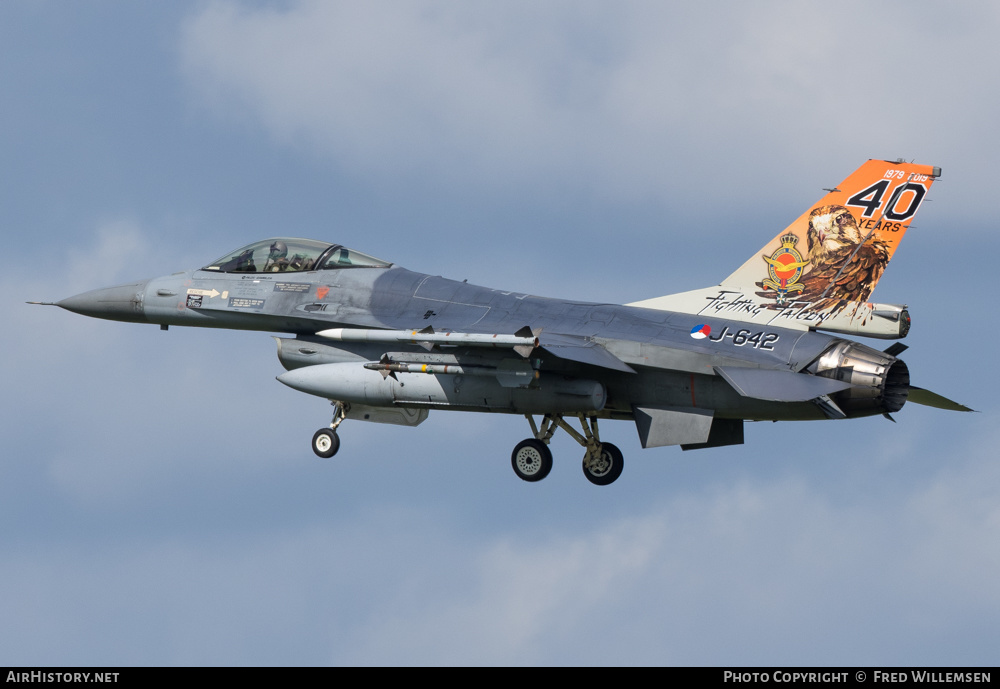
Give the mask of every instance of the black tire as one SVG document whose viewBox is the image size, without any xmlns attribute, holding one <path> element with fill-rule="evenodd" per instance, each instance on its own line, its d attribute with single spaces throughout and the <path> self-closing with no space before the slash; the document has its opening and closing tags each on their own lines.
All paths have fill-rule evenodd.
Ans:
<svg viewBox="0 0 1000 689">
<path fill-rule="evenodd" d="M 602 443 L 601 448 L 601 467 L 592 472 L 587 465 L 586 456 L 583 462 L 583 471 L 587 479 L 595 485 L 608 485 L 612 483 L 621 475 L 623 468 L 623 455 L 618 447 L 610 443 Z"/>
<path fill-rule="evenodd" d="M 525 481 L 532 482 L 540 481 L 548 475 L 551 470 L 553 464 L 551 451 L 547 445 L 541 441 L 534 439 L 526 439 L 519 443 L 514 449 L 511 456 L 512 467 L 519 478 Z"/>
<path fill-rule="evenodd" d="M 312 448 L 315 454 L 322 458 L 329 458 L 334 456 L 339 449 L 340 442 L 337 434 L 332 430 L 328 428 L 324 428 L 317 431 L 314 435 L 312 441 Z"/>
</svg>

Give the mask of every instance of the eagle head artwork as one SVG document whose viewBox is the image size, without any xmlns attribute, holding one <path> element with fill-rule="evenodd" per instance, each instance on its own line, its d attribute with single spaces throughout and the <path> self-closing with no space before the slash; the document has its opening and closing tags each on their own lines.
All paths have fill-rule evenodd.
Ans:
<svg viewBox="0 0 1000 689">
<path fill-rule="evenodd" d="M 838 205 L 824 205 L 816 208 L 810 213 L 807 232 L 809 267 L 801 280 L 803 289 L 799 300 L 816 302 L 815 308 L 840 310 L 849 302 L 863 302 L 868 300 L 875 285 L 884 271 L 889 259 L 889 247 L 879 239 L 863 235 L 854 217 L 846 207 Z"/>
<path fill-rule="evenodd" d="M 835 256 L 846 247 L 850 246 L 852 251 L 863 239 L 854 217 L 846 207 L 837 205 L 828 205 L 816 208 L 810 213 L 807 234 L 809 257 L 814 267 L 829 262 L 830 257 Z"/>
</svg>

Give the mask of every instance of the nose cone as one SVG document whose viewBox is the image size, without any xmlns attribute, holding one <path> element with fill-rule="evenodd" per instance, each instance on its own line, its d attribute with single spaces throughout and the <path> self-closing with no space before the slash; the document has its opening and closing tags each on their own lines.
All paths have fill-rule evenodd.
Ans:
<svg viewBox="0 0 1000 689">
<path fill-rule="evenodd" d="M 56 303 L 57 306 L 82 315 L 105 319 L 130 322 L 147 322 L 143 305 L 146 285 L 150 281 L 146 280 L 113 287 L 94 290 L 64 299 Z"/>
</svg>

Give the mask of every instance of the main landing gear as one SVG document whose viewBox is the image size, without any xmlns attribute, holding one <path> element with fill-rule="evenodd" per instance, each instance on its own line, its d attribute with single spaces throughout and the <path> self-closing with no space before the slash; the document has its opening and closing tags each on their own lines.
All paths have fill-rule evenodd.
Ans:
<svg viewBox="0 0 1000 689">
<path fill-rule="evenodd" d="M 511 460 L 514 471 L 521 479 L 531 482 L 539 481 L 546 477 L 550 471 L 553 463 L 552 454 L 545 442 L 533 438 L 524 440 L 517 445 L 512 454 Z"/>
<path fill-rule="evenodd" d="M 586 417 L 583 413 L 578 415 L 583 429 L 583 435 L 571 427 L 557 414 L 546 414 L 539 429 L 531 415 L 526 415 L 534 436 L 519 443 L 512 452 L 511 461 L 514 471 L 521 479 L 531 482 L 539 481 L 547 476 L 552 467 L 552 455 L 548 445 L 557 428 L 562 428 L 586 449 L 582 464 L 584 474 L 588 480 L 597 485 L 607 485 L 613 482 L 621 475 L 623 467 L 623 453 L 612 443 L 602 443 L 599 438 L 597 416 Z"/>
<path fill-rule="evenodd" d="M 588 480 L 597 485 L 607 485 L 614 482 L 621 474 L 623 469 L 623 454 L 617 446 L 599 439 L 597 416 L 588 417 L 582 413 L 577 415 L 582 427 L 582 433 L 569 426 L 560 414 L 545 414 L 539 427 L 531 415 L 526 415 L 534 437 L 526 439 L 516 445 L 511 455 L 512 468 L 519 478 L 528 482 L 536 482 L 545 478 L 551 471 L 553 464 L 553 457 L 548 444 L 557 429 L 561 428 L 586 449 L 582 462 L 583 473 Z M 349 403 L 333 401 L 334 413 L 329 427 L 320 429 L 313 435 L 312 446 L 315 455 L 324 458 L 333 457 L 339 451 L 340 441 L 336 431 L 345 418 L 350 408 Z"/>
<path fill-rule="evenodd" d="M 312 447 L 315 454 L 322 458 L 329 458 L 334 456 L 340 448 L 340 441 L 336 431 L 345 418 L 348 407 L 345 403 L 333 402 L 334 410 L 333 420 L 328 428 L 322 428 L 315 433 L 312 440 Z"/>
</svg>

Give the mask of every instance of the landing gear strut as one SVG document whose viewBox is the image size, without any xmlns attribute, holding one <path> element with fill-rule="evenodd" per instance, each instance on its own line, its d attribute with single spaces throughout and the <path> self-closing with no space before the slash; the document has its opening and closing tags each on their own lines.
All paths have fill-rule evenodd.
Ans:
<svg viewBox="0 0 1000 689">
<path fill-rule="evenodd" d="M 548 475 L 552 465 L 552 456 L 548 446 L 552 436 L 557 428 L 562 428 L 586 449 L 583 461 L 583 471 L 588 480 L 597 485 L 607 485 L 613 482 L 621 475 L 623 467 L 623 455 L 619 448 L 610 443 L 602 443 L 599 437 L 597 416 L 588 417 L 581 413 L 577 415 L 580 420 L 583 430 L 582 434 L 567 424 L 559 414 L 546 414 L 539 429 L 531 415 L 526 415 L 534 437 L 523 441 L 516 446 L 512 454 L 512 465 L 516 474 L 525 481 L 538 481 Z"/>
<path fill-rule="evenodd" d="M 315 433 L 312 440 L 312 448 L 315 454 L 322 458 L 329 458 L 334 456 L 339 449 L 340 443 L 336 430 L 346 417 L 348 407 L 347 403 L 336 402 L 332 402 L 334 409 L 333 420 L 328 428 L 322 428 Z"/>
</svg>

